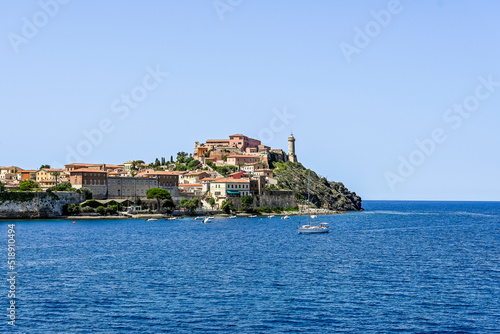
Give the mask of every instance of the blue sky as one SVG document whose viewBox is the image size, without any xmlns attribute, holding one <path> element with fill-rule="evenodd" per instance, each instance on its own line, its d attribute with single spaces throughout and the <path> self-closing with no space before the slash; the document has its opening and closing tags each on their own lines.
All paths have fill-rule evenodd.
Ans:
<svg viewBox="0 0 500 334">
<path fill-rule="evenodd" d="M 193 152 L 194 142 L 240 133 L 260 139 L 272 147 L 286 149 L 289 132 L 295 133 L 298 161 L 332 180 L 340 181 L 366 199 L 475 200 L 500 200 L 500 154 L 500 83 L 500 45 L 499 2 L 493 0 L 480 2 L 443 0 L 413 1 L 262 1 L 232 0 L 210 1 L 16 1 L 0 1 L 0 107 L 2 111 L 0 139 L 0 166 L 15 165 L 28 170 L 47 163 L 55 167 L 78 160 L 93 163 L 120 163 L 133 159 L 149 161 L 181 151 Z"/>
</svg>

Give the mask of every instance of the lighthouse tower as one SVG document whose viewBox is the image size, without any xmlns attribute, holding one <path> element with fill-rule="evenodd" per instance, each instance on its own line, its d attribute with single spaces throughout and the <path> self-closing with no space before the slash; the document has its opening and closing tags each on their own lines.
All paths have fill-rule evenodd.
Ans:
<svg viewBox="0 0 500 334">
<path fill-rule="evenodd" d="M 295 153 L 295 139 L 292 133 L 288 139 L 288 160 L 292 162 L 298 162 L 297 157 Z"/>
</svg>

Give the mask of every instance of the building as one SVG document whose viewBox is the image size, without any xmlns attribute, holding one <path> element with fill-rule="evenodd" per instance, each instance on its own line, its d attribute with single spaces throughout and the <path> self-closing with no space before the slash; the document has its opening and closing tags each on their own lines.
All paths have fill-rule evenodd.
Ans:
<svg viewBox="0 0 500 334">
<path fill-rule="evenodd" d="M 158 188 L 158 179 L 153 177 L 149 178 L 143 177 L 108 177 L 107 184 L 107 198 L 127 198 L 132 199 L 140 197 L 146 197 L 147 191 L 152 188 Z"/>
<path fill-rule="evenodd" d="M 147 174 L 142 177 L 152 178 L 156 178 L 158 181 L 158 187 L 163 188 L 168 190 L 168 189 L 179 186 L 179 179 L 180 175 L 178 172 L 172 171 L 154 171 L 152 172 Z"/>
<path fill-rule="evenodd" d="M 61 178 L 66 171 L 63 169 L 50 169 L 46 168 L 48 169 L 42 169 L 36 172 L 36 182 L 47 181 L 51 180 L 55 181 L 56 181 L 56 179 L 58 184 L 61 180 Z"/>
<path fill-rule="evenodd" d="M 250 174 L 253 174 L 256 169 L 263 169 L 267 166 L 265 164 L 261 162 L 257 162 L 257 163 L 246 164 L 240 168 L 241 170 L 246 172 Z"/>
<path fill-rule="evenodd" d="M 79 189 L 83 187 L 90 189 L 92 191 L 94 198 L 98 199 L 102 199 L 107 197 L 108 185 L 107 186 L 108 181 L 107 172 L 88 168 L 84 168 L 80 169 L 77 169 L 70 172 L 70 182 L 73 188 Z"/>
<path fill-rule="evenodd" d="M 250 138 L 241 134 L 230 135 L 229 146 L 232 147 L 238 147 L 241 151 L 245 152 L 249 152 L 252 151 L 257 152 L 258 150 L 259 145 L 261 145 L 261 141 L 256 139 Z"/>
<path fill-rule="evenodd" d="M 250 181 L 247 179 L 236 179 L 220 177 L 210 182 L 210 196 L 214 198 L 220 204 L 228 197 L 239 197 L 243 196 L 250 195 Z"/>
<path fill-rule="evenodd" d="M 239 164 L 246 164 L 255 163 L 260 161 L 260 157 L 256 156 L 248 155 L 230 155 L 228 156 L 227 157 L 227 164 L 236 166 Z"/>
<path fill-rule="evenodd" d="M 22 169 L 16 166 L 11 166 L 9 167 L 0 167 L 0 180 L 5 180 L 7 174 L 16 174 L 16 176 L 18 172 L 22 171 Z M 10 177 L 9 179 L 11 179 Z"/>
<path fill-rule="evenodd" d="M 101 166 L 100 164 L 96 164 L 78 163 L 71 163 L 73 164 L 69 164 L 65 165 L 65 170 L 68 172 L 70 172 L 74 170 L 87 168 L 90 169 L 94 169 L 99 170 Z"/>
<path fill-rule="evenodd" d="M 206 178 L 210 176 L 210 174 L 204 171 L 193 171 L 185 174 L 184 173 L 183 182 L 185 184 L 191 184 L 200 183 L 200 180 Z"/>
<path fill-rule="evenodd" d="M 258 169 L 254 171 L 254 175 L 258 176 L 262 175 L 268 178 L 273 178 L 274 174 L 272 169 Z"/>
<path fill-rule="evenodd" d="M 266 177 L 262 175 L 250 178 L 250 192 L 252 196 L 261 195 L 265 192 L 266 188 Z"/>
<path fill-rule="evenodd" d="M 36 176 L 37 170 L 22 170 L 24 171 L 20 171 L 21 175 L 21 181 L 27 180 L 31 180 L 36 181 Z"/>
<path fill-rule="evenodd" d="M 295 139 L 292 133 L 288 139 L 288 160 L 292 162 L 298 162 L 297 157 L 295 151 Z"/>
</svg>

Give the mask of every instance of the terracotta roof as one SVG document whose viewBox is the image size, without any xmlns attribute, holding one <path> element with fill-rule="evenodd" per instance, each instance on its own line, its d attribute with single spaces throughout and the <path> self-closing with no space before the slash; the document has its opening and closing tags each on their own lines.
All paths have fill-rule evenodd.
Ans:
<svg viewBox="0 0 500 334">
<path fill-rule="evenodd" d="M 23 170 L 19 172 L 23 173 L 35 173 L 39 171 L 36 170 Z"/>
<path fill-rule="evenodd" d="M 236 136 L 241 137 L 248 137 L 242 134 L 235 134 L 228 137 L 234 137 Z"/>
<path fill-rule="evenodd" d="M 106 173 L 107 175 L 107 171 L 98 170 L 87 168 L 81 168 L 83 169 L 79 169 L 71 171 L 69 172 L 73 174 L 74 173 L 88 172 L 95 173 Z"/>
<path fill-rule="evenodd" d="M 238 157 L 242 157 L 246 158 L 248 157 L 259 158 L 258 156 L 252 155 L 238 155 L 234 154 L 236 155 L 228 155 L 227 158 Z"/>
<path fill-rule="evenodd" d="M 149 175 L 179 175 L 180 172 L 178 171 L 153 171 L 155 172 L 147 173 Z"/>
<path fill-rule="evenodd" d="M 248 180 L 236 179 L 231 178 L 219 177 L 220 178 L 216 178 L 213 182 L 214 183 L 249 183 L 249 181 Z"/>
<path fill-rule="evenodd" d="M 194 187 L 200 187 L 203 185 L 201 184 L 180 184 L 177 186 L 185 188 Z"/>
<path fill-rule="evenodd" d="M 70 163 L 72 164 L 67 164 L 64 166 L 99 166 L 102 164 L 96 164 L 80 163 Z"/>
<path fill-rule="evenodd" d="M 39 171 L 52 172 L 65 172 L 65 170 L 63 169 L 43 169 Z"/>
</svg>

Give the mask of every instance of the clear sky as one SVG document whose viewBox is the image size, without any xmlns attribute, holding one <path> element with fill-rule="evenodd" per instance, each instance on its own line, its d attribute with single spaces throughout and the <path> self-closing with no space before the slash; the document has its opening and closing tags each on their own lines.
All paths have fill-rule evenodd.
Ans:
<svg viewBox="0 0 500 334">
<path fill-rule="evenodd" d="M 500 2 L 495 0 L 471 1 L 434 0 L 349 1 L 243 0 L 171 1 L 155 0 L 133 1 L 4 0 L 0 2 L 0 166 L 15 165 L 25 169 L 36 169 L 43 163 L 58 167 L 70 162 L 108 163 L 117 164 L 133 159 L 152 161 L 157 157 L 175 155 L 179 151 L 193 152 L 194 142 L 239 133 L 256 138 L 273 147 L 287 149 L 287 138 L 293 130 L 299 162 L 332 180 L 340 181 L 365 199 L 480 200 L 500 200 L 500 69 Z"/>
</svg>

